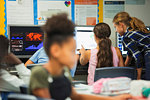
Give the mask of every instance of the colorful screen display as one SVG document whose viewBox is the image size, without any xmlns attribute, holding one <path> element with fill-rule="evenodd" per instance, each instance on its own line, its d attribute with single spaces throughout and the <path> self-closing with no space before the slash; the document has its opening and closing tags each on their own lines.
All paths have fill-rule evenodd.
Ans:
<svg viewBox="0 0 150 100">
<path fill-rule="evenodd" d="M 39 49 L 43 46 L 43 35 L 44 35 L 40 28 L 41 27 L 35 26 L 10 26 L 9 34 L 10 44 L 10 51 L 14 53 L 16 55 L 32 55 Z"/>
</svg>

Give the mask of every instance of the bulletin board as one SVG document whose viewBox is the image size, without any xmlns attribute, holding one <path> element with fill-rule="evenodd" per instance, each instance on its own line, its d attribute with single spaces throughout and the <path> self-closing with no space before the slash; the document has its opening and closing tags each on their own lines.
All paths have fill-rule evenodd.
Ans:
<svg viewBox="0 0 150 100">
<path fill-rule="evenodd" d="M 50 16 L 59 12 L 64 12 L 68 13 L 70 19 L 77 25 L 94 25 L 99 22 L 103 22 L 103 0 L 1 0 L 0 13 L 1 11 L 0 18 L 0 27 L 1 29 L 0 34 L 6 35 L 7 37 L 7 24 L 10 25 L 43 25 L 45 22 L 47 18 L 47 16 Z M 93 10 L 89 13 L 87 15 L 93 14 L 94 12 L 95 16 L 94 14 L 95 17 L 91 16 L 89 16 L 86 18 L 85 18 L 87 22 L 77 24 L 76 21 L 76 14 L 79 12 L 76 12 L 76 7 L 82 7 L 89 6 L 90 5 L 91 9 L 93 6 Z M 94 11 L 95 8 L 96 12 L 96 14 Z M 49 6 L 50 5 L 52 6 Z M 80 13 L 81 15 L 81 12 Z M 91 23 L 92 22 L 94 23 Z"/>
<path fill-rule="evenodd" d="M 78 25 L 97 25 L 95 24 L 103 21 L 103 0 L 75 0 L 75 23 Z"/>
</svg>

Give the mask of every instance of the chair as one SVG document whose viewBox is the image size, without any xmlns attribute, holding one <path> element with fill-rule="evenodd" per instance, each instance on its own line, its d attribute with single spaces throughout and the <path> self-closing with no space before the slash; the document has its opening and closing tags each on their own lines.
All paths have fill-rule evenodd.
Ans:
<svg viewBox="0 0 150 100">
<path fill-rule="evenodd" d="M 15 92 L 4 91 L 2 91 L 0 92 L 1 96 L 1 100 L 8 100 L 8 95 L 13 93 Z"/>
<path fill-rule="evenodd" d="M 28 85 L 24 85 L 20 86 L 20 92 L 23 94 L 28 94 Z"/>
<path fill-rule="evenodd" d="M 102 78 L 109 78 L 122 77 L 123 76 L 124 77 L 128 77 L 132 79 L 133 80 L 135 80 L 137 76 L 136 69 L 129 67 L 105 67 L 103 68 L 96 68 L 95 72 L 94 81 L 94 82 Z"/>
<path fill-rule="evenodd" d="M 17 94 L 12 94 L 8 95 L 8 100 L 51 100 L 53 99 L 49 99 L 39 98 L 32 95 L 23 94 L 19 94 L 15 93 Z"/>
<path fill-rule="evenodd" d="M 72 85 L 75 86 L 77 84 L 87 84 L 87 82 L 82 80 L 74 80 L 73 82 L 72 80 Z"/>
<path fill-rule="evenodd" d="M 43 63 L 39 63 L 41 64 L 28 64 L 27 67 L 29 69 L 31 69 L 36 66 L 41 66 L 45 64 Z"/>
</svg>

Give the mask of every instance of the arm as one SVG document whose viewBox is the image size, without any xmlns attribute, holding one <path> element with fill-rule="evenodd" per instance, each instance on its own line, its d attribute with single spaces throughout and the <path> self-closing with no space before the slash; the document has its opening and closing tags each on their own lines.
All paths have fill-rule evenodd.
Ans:
<svg viewBox="0 0 150 100">
<path fill-rule="evenodd" d="M 12 64 L 16 66 L 15 67 L 19 76 L 24 82 L 26 84 L 30 83 L 29 82 L 31 71 L 25 67 L 23 63 L 22 63 L 20 59 L 17 58 L 14 54 L 10 53 L 10 55 L 9 53 L 7 57 L 6 55 L 6 61 L 8 64 Z"/>
<path fill-rule="evenodd" d="M 47 88 L 40 88 L 42 89 L 37 89 L 33 90 L 33 92 L 32 93 L 36 96 L 43 98 L 51 98 L 49 91 Z"/>
<path fill-rule="evenodd" d="M 23 80 L 19 79 L 17 76 L 13 75 L 12 75 L 8 72 L 6 70 L 2 70 L 1 73 L 1 78 L 0 79 L 1 83 L 0 90 L 3 91 L 9 91 L 20 92 L 19 86 L 20 88 L 20 86 L 25 84 Z"/>
<path fill-rule="evenodd" d="M 141 78 L 142 68 L 137 68 L 137 79 L 140 80 Z"/>
<path fill-rule="evenodd" d="M 80 58 L 80 63 L 81 65 L 85 65 L 89 62 L 90 56 L 90 50 L 86 51 L 82 45 L 82 49 L 79 50 L 81 51 L 79 51 L 81 55 Z"/>
<path fill-rule="evenodd" d="M 43 47 L 41 48 L 35 52 L 32 56 L 25 64 L 26 68 L 28 64 L 34 64 L 38 63 L 38 59 L 39 55 L 43 49 Z"/>
<path fill-rule="evenodd" d="M 121 67 L 125 66 L 124 63 L 122 55 L 120 49 L 116 47 L 115 49 L 116 49 L 119 60 L 119 64 L 117 64 Z"/>
<path fill-rule="evenodd" d="M 71 98 L 73 100 L 127 100 L 132 98 L 132 96 L 130 95 L 123 95 L 111 97 L 105 96 L 100 96 L 92 95 L 80 94 L 76 93 L 76 92 L 72 87 L 72 91 Z"/>
<path fill-rule="evenodd" d="M 144 56 L 141 52 L 141 50 L 139 50 L 139 43 L 136 41 L 130 38 L 124 38 L 124 41 L 123 41 L 125 45 L 126 48 L 127 46 L 129 53 L 133 53 L 132 54 L 132 55 L 135 59 L 137 68 L 142 68 L 144 63 Z M 129 56 L 126 61 L 126 67 L 128 65 L 131 60 L 131 59 Z M 142 77 L 139 75 L 141 75 L 140 70 L 138 73 L 138 77 Z M 129 55 L 131 54 L 127 54 Z"/>
<path fill-rule="evenodd" d="M 14 54 L 11 53 L 9 54 L 4 58 L 6 63 L 12 65 L 17 65 L 15 66 L 17 71 L 20 78 L 19 78 L 14 75 L 9 74 L 7 71 L 3 70 L 2 69 L 1 78 L 1 89 L 3 89 L 9 91 L 14 91 L 18 92 L 20 91 L 19 87 L 22 85 L 27 84 L 29 81 L 30 74 L 30 70 L 26 69 L 24 71 L 25 66 L 24 68 L 24 64 L 20 61 L 21 60 L 17 58 Z"/>
<path fill-rule="evenodd" d="M 132 57 L 127 55 L 127 57 L 125 61 L 125 66 L 128 67 L 132 60 Z"/>
<path fill-rule="evenodd" d="M 25 66 L 26 68 L 28 64 L 36 64 L 34 62 L 29 59 L 25 64 Z"/>
</svg>

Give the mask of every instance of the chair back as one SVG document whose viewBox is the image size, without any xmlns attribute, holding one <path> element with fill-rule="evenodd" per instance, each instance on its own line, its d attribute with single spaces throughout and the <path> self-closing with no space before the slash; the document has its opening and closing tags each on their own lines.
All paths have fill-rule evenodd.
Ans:
<svg viewBox="0 0 150 100">
<path fill-rule="evenodd" d="M 0 92 L 1 98 L 0 100 L 8 100 L 8 95 L 13 93 L 15 92 L 4 91 L 2 91 Z"/>
<path fill-rule="evenodd" d="M 28 85 L 24 85 L 20 86 L 20 92 L 23 94 L 28 94 L 28 87 L 29 89 Z"/>
<path fill-rule="evenodd" d="M 131 80 L 135 80 L 137 75 L 136 70 L 135 68 L 127 67 L 106 67 L 102 68 L 96 68 L 95 72 L 94 81 L 94 82 L 102 78 L 108 78 L 123 77 L 127 77 L 133 79 Z"/>
<path fill-rule="evenodd" d="M 36 66 L 41 66 L 45 64 L 43 63 L 39 63 L 41 64 L 28 64 L 27 67 L 29 69 L 31 69 Z"/>
<path fill-rule="evenodd" d="M 17 94 L 12 94 L 8 95 L 8 100 L 51 100 L 53 99 L 49 99 L 39 98 L 32 95 L 24 94 L 19 94 L 15 93 Z"/>
</svg>

